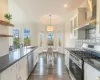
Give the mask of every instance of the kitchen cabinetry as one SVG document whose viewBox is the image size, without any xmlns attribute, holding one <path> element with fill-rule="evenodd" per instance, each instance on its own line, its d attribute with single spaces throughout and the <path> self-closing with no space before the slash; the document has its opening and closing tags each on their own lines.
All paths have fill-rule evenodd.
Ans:
<svg viewBox="0 0 100 80">
<path fill-rule="evenodd" d="M 77 14 L 74 18 L 74 28 L 75 30 L 78 26 L 78 18 Z"/>
<path fill-rule="evenodd" d="M 70 54 L 68 50 L 65 49 L 64 51 L 65 57 L 65 64 L 67 67 L 69 71 L 69 54 Z"/>
<path fill-rule="evenodd" d="M 78 28 L 81 28 L 83 24 L 84 25 L 86 22 L 86 8 L 78 8 L 77 10 L 77 14 L 70 20 L 71 28 L 71 36 L 75 38 L 78 38 L 78 34 L 79 36 L 78 32 Z"/>
<path fill-rule="evenodd" d="M 26 56 L 23 58 L 18 62 L 17 63 L 17 73 L 20 73 L 18 74 L 17 74 L 18 80 L 21 80 L 19 79 L 23 80 L 27 80 L 28 76 L 28 70 L 27 63 L 28 65 L 27 60 L 27 56 Z"/>
<path fill-rule="evenodd" d="M 72 37 L 75 37 L 76 36 L 76 32 L 77 31 L 73 30 L 77 28 L 77 15 L 73 18 L 72 18 L 70 22 L 71 22 L 71 31 L 70 29 Z"/>
<path fill-rule="evenodd" d="M 27 63 L 27 57 L 25 57 L 23 58 L 11 66 L 1 73 L 0 78 L 0 80 L 27 80 L 28 76 L 28 72 Z"/>
<path fill-rule="evenodd" d="M 34 62 L 33 64 L 33 53 L 31 52 L 27 55 L 28 67 L 28 72 L 29 76 L 32 71 L 33 69 L 34 64 L 33 66 Z"/>
<path fill-rule="evenodd" d="M 0 76 L 1 79 L 0 80 L 17 80 L 16 71 L 17 71 L 16 68 L 16 64 L 13 65 L 1 73 L 1 78 Z"/>
<path fill-rule="evenodd" d="M 82 25 L 86 24 L 87 18 L 87 14 L 86 13 L 87 9 L 85 8 L 78 8 L 77 13 L 78 11 L 77 17 L 78 15 L 78 23 L 77 21 L 78 25 L 78 28 L 82 27 Z"/>
<path fill-rule="evenodd" d="M 85 62 L 84 65 L 84 80 L 100 80 L 100 71 L 99 71 L 90 65 Z"/>
<path fill-rule="evenodd" d="M 34 65 L 33 63 L 34 67 L 38 61 L 38 47 L 36 50 L 35 49 L 33 54 L 35 55 L 33 55 L 34 63 L 33 61 Z"/>
<path fill-rule="evenodd" d="M 74 27 L 74 23 L 73 19 L 71 19 L 70 23 L 71 29 L 70 27 L 70 31 L 72 34 Z"/>
</svg>

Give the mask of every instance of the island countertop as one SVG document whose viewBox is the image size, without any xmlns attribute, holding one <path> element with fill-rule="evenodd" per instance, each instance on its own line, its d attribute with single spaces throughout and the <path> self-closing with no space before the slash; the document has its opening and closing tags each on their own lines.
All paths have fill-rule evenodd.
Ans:
<svg viewBox="0 0 100 80">
<path fill-rule="evenodd" d="M 4 71 L 6 69 L 12 65 L 16 62 L 18 61 L 28 54 L 32 51 L 34 51 L 37 47 L 30 48 L 22 47 L 24 48 L 17 49 L 13 51 L 12 51 L 8 54 L 4 56 L 0 57 L 0 73 Z"/>
</svg>

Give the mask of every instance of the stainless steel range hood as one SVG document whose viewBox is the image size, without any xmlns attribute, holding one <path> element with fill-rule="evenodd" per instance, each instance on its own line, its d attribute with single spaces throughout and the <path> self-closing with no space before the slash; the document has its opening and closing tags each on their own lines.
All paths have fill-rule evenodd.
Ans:
<svg viewBox="0 0 100 80">
<path fill-rule="evenodd" d="M 87 18 L 87 20 L 85 21 L 87 21 L 85 25 L 84 23 L 84 26 L 78 29 L 89 29 L 97 27 L 96 26 L 96 11 L 97 3 L 96 5 L 97 1 L 98 0 L 88 0 L 88 5 L 90 10 L 92 14 L 91 17 Z"/>
<path fill-rule="evenodd" d="M 96 10 L 97 4 L 96 6 L 97 0 L 88 0 L 88 4 L 91 12 L 92 14 L 92 15 L 88 20 L 88 21 L 91 25 L 92 22 L 92 24 L 96 24 Z"/>
</svg>

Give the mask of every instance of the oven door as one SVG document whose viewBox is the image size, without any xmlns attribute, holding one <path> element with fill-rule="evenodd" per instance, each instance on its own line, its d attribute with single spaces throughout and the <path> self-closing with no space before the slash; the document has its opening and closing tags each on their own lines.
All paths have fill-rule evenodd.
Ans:
<svg viewBox="0 0 100 80">
<path fill-rule="evenodd" d="M 78 80 L 83 80 L 82 77 L 82 70 L 70 57 L 69 64 L 69 69 L 71 73 L 72 77 L 73 75 L 75 79 Z"/>
</svg>

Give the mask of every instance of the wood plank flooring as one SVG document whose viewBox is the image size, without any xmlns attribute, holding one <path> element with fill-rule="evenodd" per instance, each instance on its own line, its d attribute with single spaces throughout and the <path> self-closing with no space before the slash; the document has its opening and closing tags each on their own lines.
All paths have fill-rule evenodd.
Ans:
<svg viewBox="0 0 100 80">
<path fill-rule="evenodd" d="M 47 60 L 47 56 L 45 54 L 41 54 L 39 57 L 39 62 L 35 70 L 30 76 L 28 80 L 71 80 L 68 73 L 64 64 L 64 55 L 58 54 L 53 55 L 53 56 L 54 56 L 54 61 L 53 59 L 54 64 L 51 64 L 53 63 Z M 49 57 L 52 56 L 52 55 L 50 55 L 49 56 Z"/>
</svg>

